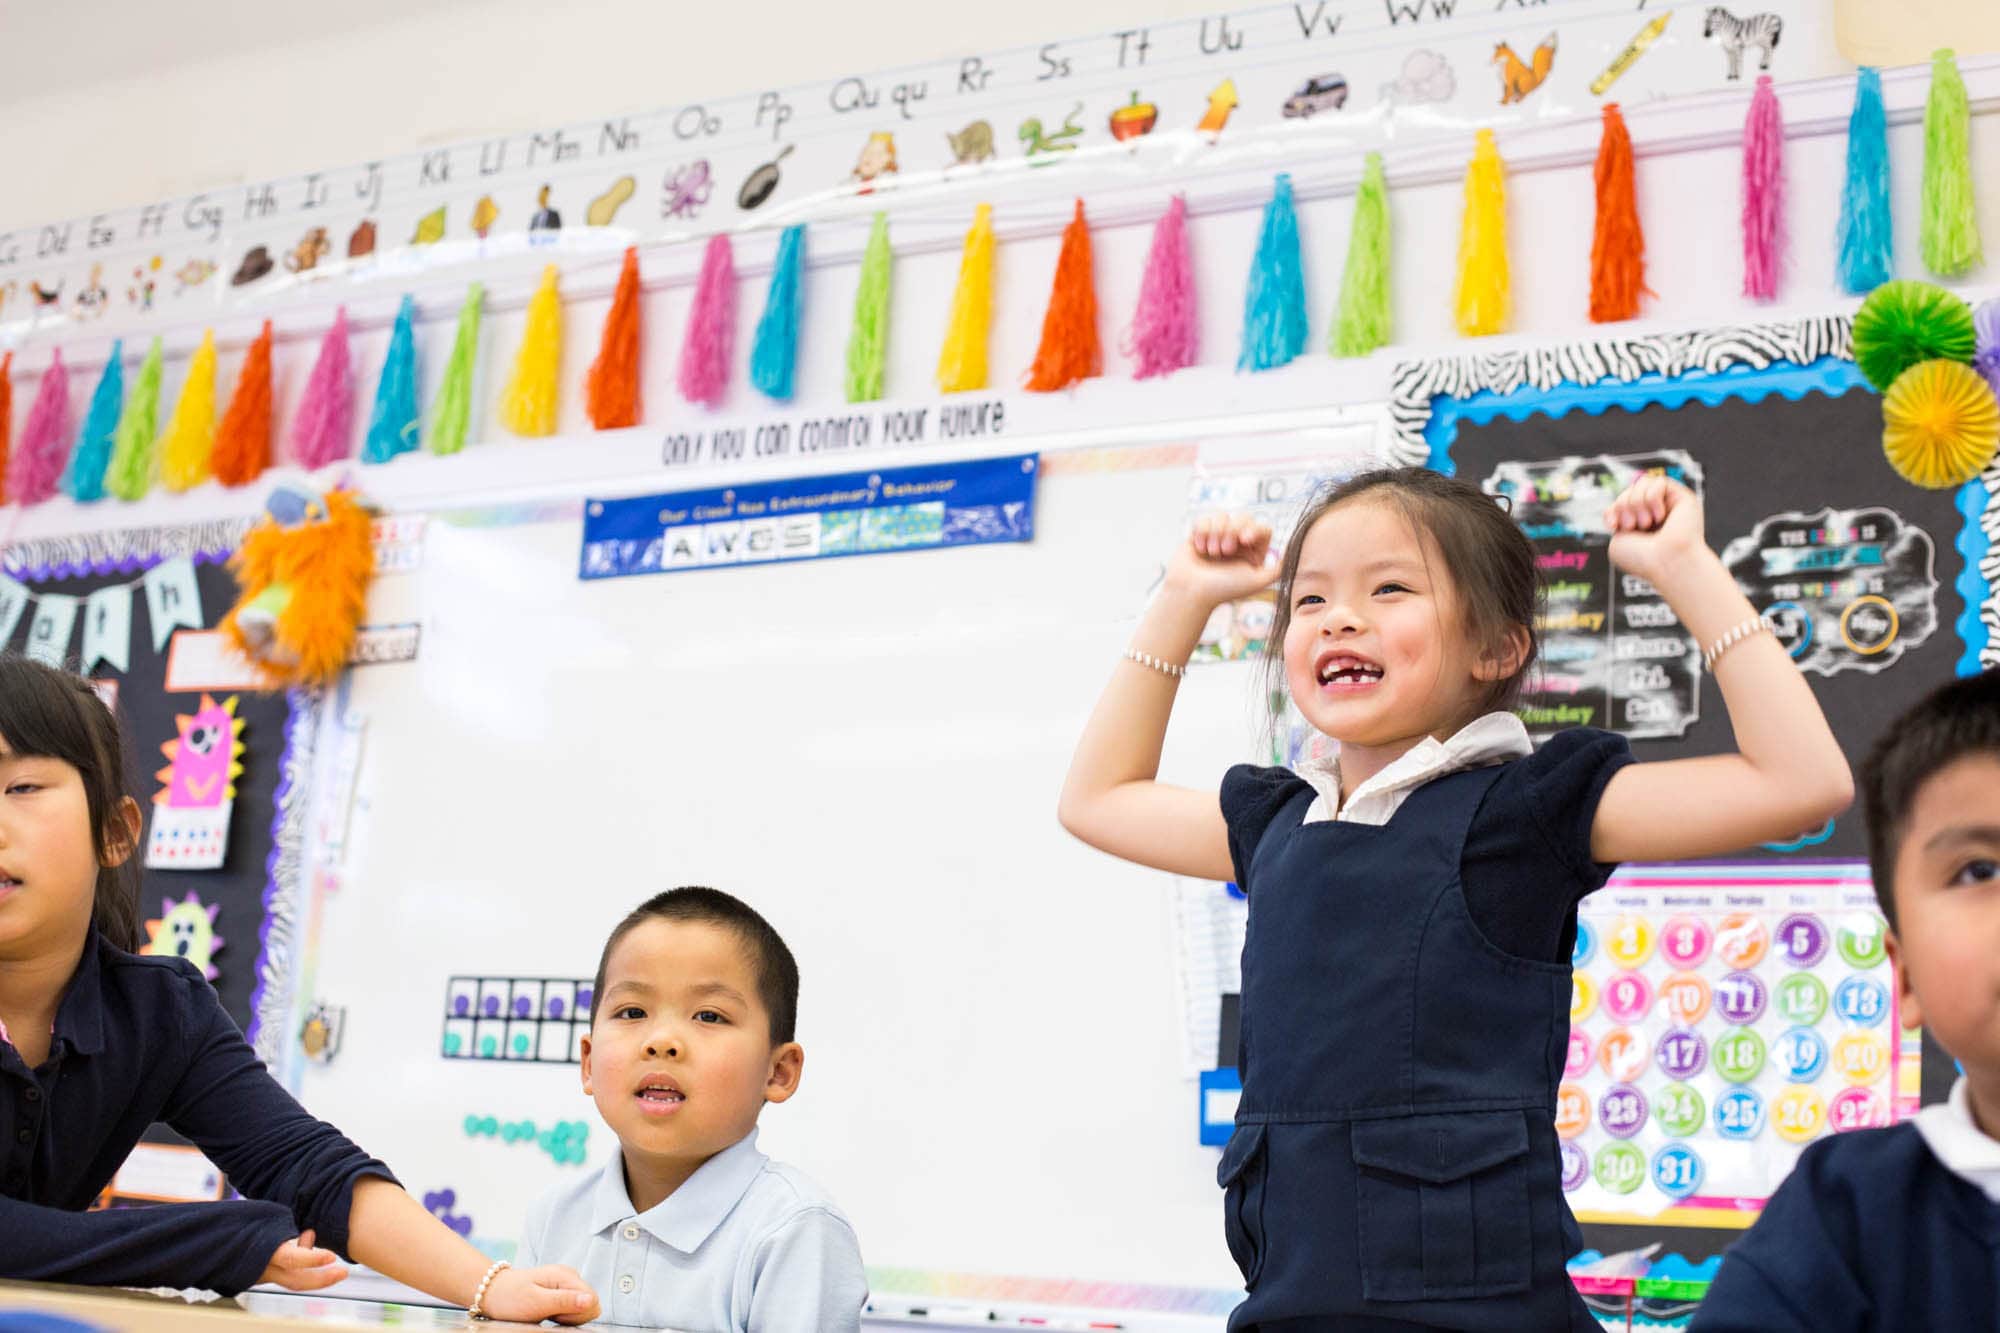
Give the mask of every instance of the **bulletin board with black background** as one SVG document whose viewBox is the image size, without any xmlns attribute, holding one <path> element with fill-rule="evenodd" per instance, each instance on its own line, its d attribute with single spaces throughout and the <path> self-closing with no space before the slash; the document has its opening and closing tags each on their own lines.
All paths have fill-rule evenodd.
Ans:
<svg viewBox="0 0 2000 1333">
<path fill-rule="evenodd" d="M 1443 385 L 1422 423 L 1432 462 L 1504 496 L 1536 545 L 1547 588 L 1542 666 L 1520 710 L 1538 740 L 1563 726 L 1592 725 L 1626 733 L 1641 761 L 1707 755 L 1734 747 L 1729 717 L 1692 641 L 1650 587 L 1610 567 L 1600 512 L 1639 471 L 1662 469 L 1699 491 L 1708 539 L 1810 681 L 1844 750 L 1858 763 L 1891 719 L 1941 682 L 1977 666 L 1984 644 L 1983 483 L 1926 491 L 1901 478 L 1884 459 L 1882 402 L 1844 357 L 1844 328 L 1789 326 L 1782 346 L 1713 351 L 1704 365 L 1697 336 L 1661 356 L 1657 347 L 1540 373 L 1501 361 L 1405 368 L 1408 381 Z M 1692 1261 L 1722 1252 L 1815 1138 L 1897 1120 L 1948 1091 L 1954 1067 L 1941 1050 L 1901 1033 L 1868 870 L 1866 829 L 1858 807 L 1820 828 L 1707 863 L 1626 866 L 1580 909 L 1570 1048 L 1558 1109 L 1565 1187 L 1593 1248 L 1610 1254 L 1659 1240 Z"/>
</svg>

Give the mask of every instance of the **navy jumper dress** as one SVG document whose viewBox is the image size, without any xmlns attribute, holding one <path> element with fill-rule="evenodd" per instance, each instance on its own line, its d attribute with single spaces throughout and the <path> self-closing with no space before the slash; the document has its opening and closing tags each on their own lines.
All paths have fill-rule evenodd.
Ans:
<svg viewBox="0 0 2000 1333">
<path fill-rule="evenodd" d="M 1302 821 L 1316 795 L 1295 777 L 1274 788 L 1276 770 L 1233 769 L 1224 789 L 1224 811 L 1243 806 L 1243 782 L 1263 783 L 1269 819 L 1259 830 L 1232 818 L 1232 842 L 1251 905 L 1244 951 L 1240 1065 L 1244 1088 L 1235 1130 L 1220 1163 L 1227 1240 L 1249 1293 L 1228 1324 L 1235 1333 L 1301 1320 L 1320 1328 L 1422 1326 L 1470 1330 L 1597 1330 L 1563 1266 L 1581 1240 L 1561 1189 L 1554 1111 L 1568 1041 L 1571 969 L 1565 952 L 1544 962 L 1496 947 L 1476 922 L 1460 873 L 1468 832 L 1488 795 L 1523 760 L 1443 775 L 1414 790 L 1385 825 Z M 1500 887 L 1554 902 L 1560 915 L 1609 872 L 1605 866 L 1580 891 L 1552 858 L 1548 881 Z M 1594 807 L 1605 781 L 1630 754 L 1620 739 L 1596 734 L 1616 749 L 1573 795 Z M 1536 866 L 1540 834 L 1525 828 L 1525 866 Z"/>
</svg>

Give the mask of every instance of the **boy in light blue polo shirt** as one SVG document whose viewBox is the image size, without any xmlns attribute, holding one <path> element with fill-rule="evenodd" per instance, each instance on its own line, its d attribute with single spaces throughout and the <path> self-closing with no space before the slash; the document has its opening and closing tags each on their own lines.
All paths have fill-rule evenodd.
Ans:
<svg viewBox="0 0 2000 1333">
<path fill-rule="evenodd" d="M 619 1140 L 622 1151 L 603 1168 L 546 1196 L 530 1211 L 516 1261 L 523 1266 L 560 1262 L 577 1270 L 601 1294 L 603 1322 L 709 1333 L 853 1333 L 868 1289 L 851 1225 L 812 1180 L 756 1150 L 756 1124 L 764 1103 L 788 1101 L 798 1088 L 804 1053 L 794 1038 L 799 973 L 789 949 L 761 915 L 727 893 L 692 886 L 656 895 L 622 920 L 606 943 L 592 995 L 591 1030 L 582 1049 L 582 1084 Z"/>
</svg>

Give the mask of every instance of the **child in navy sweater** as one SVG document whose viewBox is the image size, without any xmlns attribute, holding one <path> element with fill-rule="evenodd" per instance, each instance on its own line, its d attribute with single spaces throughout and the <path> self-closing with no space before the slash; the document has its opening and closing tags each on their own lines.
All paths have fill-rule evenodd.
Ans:
<svg viewBox="0 0 2000 1333">
<path fill-rule="evenodd" d="M 0 1278 L 101 1285 L 196 1287 L 231 1295 L 259 1282 L 312 1291 L 344 1278 L 337 1251 L 452 1303 L 498 1318 L 580 1322 L 598 1312 L 595 1295 L 575 1272 L 557 1267 L 508 1272 L 445 1227 L 395 1183 L 385 1166 L 299 1106 L 268 1074 L 201 974 L 181 957 L 137 957 L 136 893 L 129 873 L 142 826 L 140 807 L 126 792 L 123 730 L 89 682 L 16 655 L 0 655 Z M 183 1133 L 228 1174 L 244 1200 L 93 1212 L 86 1210 L 155 1120 Z"/>
<path fill-rule="evenodd" d="M 1692 1326 L 1701 1333 L 1760 1333 L 1993 1328 L 2000 1325 L 2000 671 L 1947 684 L 1889 726 L 1862 769 L 1874 885 L 1889 931 L 1904 1027 L 1926 1026 L 1964 1070 L 1947 1103 L 1926 1107 L 1912 1123 L 1825 1138 L 1808 1149 L 1753 1228 L 1730 1251 Z"/>
<path fill-rule="evenodd" d="M 1361 475 L 1309 505 L 1274 570 L 1269 528 L 1242 518 L 1203 520 L 1181 547 L 1076 749 L 1058 812 L 1067 828 L 1099 849 L 1171 873 L 1237 882 L 1249 896 L 1239 1063 L 1245 1088 L 1221 1166 L 1225 1235 L 1250 1295 L 1231 1315 L 1233 1333 L 1302 1333 L 1420 1327 L 1504 1331 L 1597 1330 L 1563 1267 L 1581 1240 L 1560 1186 L 1554 1102 L 1567 1044 L 1576 905 L 1622 860 L 1707 856 L 1817 826 L 1850 799 L 1848 768 L 1808 686 L 1705 542 L 1699 498 L 1664 476 L 1644 476 L 1606 508 L 1612 562 L 1656 587 L 1701 646 L 1734 724 L 1738 753 L 1635 764 L 1622 736 L 1576 727 L 1535 750 L 1511 705 L 1534 658 L 1539 586 L 1535 549 L 1499 502 L 1465 481 L 1410 468 Z M 1217 793 L 1157 781 L 1164 732 L 1182 667 L 1216 605 L 1279 585 L 1271 655 L 1303 717 L 1340 745 L 1335 762 L 1228 770 Z"/>
</svg>

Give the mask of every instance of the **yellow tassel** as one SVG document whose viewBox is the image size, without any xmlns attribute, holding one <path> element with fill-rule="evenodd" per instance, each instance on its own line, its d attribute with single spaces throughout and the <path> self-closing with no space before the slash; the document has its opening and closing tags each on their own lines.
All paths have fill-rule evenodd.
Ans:
<svg viewBox="0 0 2000 1333">
<path fill-rule="evenodd" d="M 987 382 L 987 345 L 991 321 L 993 270 L 995 244 L 991 204 L 978 204 L 973 224 L 964 243 L 960 272 L 937 369 L 937 381 L 942 392 L 951 393 L 985 389 Z"/>
<path fill-rule="evenodd" d="M 503 424 L 517 436 L 547 436 L 556 432 L 562 335 L 562 311 L 558 287 L 558 268 L 549 264 L 529 305 L 526 326 L 511 376 L 503 394 L 501 409 Z"/>
<path fill-rule="evenodd" d="M 215 426 L 216 349 L 212 330 L 207 330 L 192 360 L 181 393 L 160 445 L 161 480 L 170 491 L 183 492 L 211 479 Z"/>
<path fill-rule="evenodd" d="M 1504 168 L 1491 129 L 1477 131 L 1475 150 L 1465 175 L 1463 220 L 1459 247 L 1455 313 L 1456 328 L 1468 337 L 1500 333 L 1509 317 L 1509 273 L 1506 240 Z"/>
</svg>

